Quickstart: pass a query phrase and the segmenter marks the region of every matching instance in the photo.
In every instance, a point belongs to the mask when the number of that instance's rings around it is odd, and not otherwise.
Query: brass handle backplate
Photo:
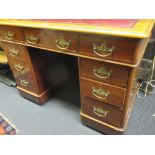
[[[96,98],[101,99],[106,99],[110,93],[110,92],[105,90],[101,88],[97,89],[94,87],[92,87],[92,93]]]
[[[105,117],[104,118],[108,115],[109,111],[106,111],[101,108],[99,108],[93,107],[93,110],[95,114],[101,117]]]
[[[10,49],[9,47],[9,54],[12,56],[18,56],[19,52],[19,51],[13,48]]]
[[[24,69],[24,66],[19,64],[15,64],[15,69],[20,72]]]
[[[15,32],[7,31],[4,35],[5,38],[11,40],[13,39],[14,33]]]
[[[25,87],[28,86],[29,82],[25,80],[21,79],[20,80],[21,85]]]
[[[93,44],[93,50],[95,54],[99,56],[104,57],[111,55],[115,48],[115,46],[110,47],[112,48],[107,47],[106,42],[105,44],[105,40],[101,45],[97,46],[96,44]]]
[[[63,39],[58,39],[60,40],[56,40],[56,46],[60,49],[68,49],[70,47],[71,43],[71,41],[69,40],[67,41]]]
[[[95,68],[93,69],[93,73],[96,77],[101,79],[105,79],[109,78],[112,74],[112,73],[111,69],[110,71],[105,69],[105,68],[106,67],[102,66],[99,68]]]
[[[32,34],[30,35],[26,35],[26,41],[29,43],[36,44],[38,41],[38,37],[37,37]]]

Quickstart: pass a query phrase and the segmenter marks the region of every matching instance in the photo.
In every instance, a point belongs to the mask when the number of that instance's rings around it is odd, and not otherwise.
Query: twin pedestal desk
[[[138,68],[151,35],[151,32],[154,24],[154,20],[100,20],[71,20],[67,19],[65,20],[0,20],[0,40],[3,48],[8,58],[9,64],[17,83],[17,87],[22,96],[38,104],[43,104],[57,88],[64,83],[68,75],[67,67],[73,67],[71,62],[66,58],[70,55],[78,59],[78,66],[79,76],[81,103],[81,111],[80,111],[82,122],[86,125],[107,134],[120,134],[125,131],[134,101],[138,85],[137,74],[138,76]]]

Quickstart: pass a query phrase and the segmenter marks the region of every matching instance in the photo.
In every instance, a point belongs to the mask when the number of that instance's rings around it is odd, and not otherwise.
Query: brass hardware
[[[15,64],[15,69],[20,72],[24,69],[24,66],[19,64]]]
[[[13,48],[10,49],[9,47],[9,52],[11,56],[18,56],[19,52],[19,51]]]
[[[38,40],[38,37],[37,37],[32,34],[30,35],[26,35],[26,41],[29,43],[36,44]]]
[[[61,49],[68,49],[70,47],[71,43],[70,39],[69,41],[65,41],[64,39],[58,39],[60,40],[56,40],[56,46]]]
[[[94,87],[92,87],[92,94],[97,98],[102,99],[106,99],[110,93],[110,92],[105,90],[101,88],[97,89]]]
[[[6,39],[12,40],[14,35],[14,32],[9,31],[5,33],[4,36]]]
[[[104,118],[108,115],[109,111],[106,111],[101,108],[99,108],[93,107],[93,110],[95,114],[101,117],[105,117]]]
[[[115,46],[110,47],[112,48],[107,47],[106,43],[105,45],[105,40],[100,46],[98,46],[94,44],[93,45],[93,50],[95,54],[99,56],[104,57],[111,55],[113,51],[115,48]]]
[[[111,69],[110,71],[106,70],[104,66],[103,66],[99,68],[94,68],[93,70],[93,74],[98,78],[105,79],[109,78],[112,74],[112,73]]]
[[[28,86],[29,82],[25,80],[20,79],[20,81],[21,85],[25,87]]]

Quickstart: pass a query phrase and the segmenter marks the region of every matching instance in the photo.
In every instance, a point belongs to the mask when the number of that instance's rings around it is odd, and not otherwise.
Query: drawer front
[[[132,63],[133,55],[133,54],[136,49],[136,45],[137,47],[138,40],[134,39],[121,39],[117,37],[107,37],[93,36],[95,37],[89,36],[80,36],[80,53],[90,56],[103,59],[108,59],[122,62],[131,63]]]
[[[23,41],[23,37],[21,28],[20,27],[6,26],[0,26],[0,37],[4,40],[14,41],[18,41],[22,42]]]
[[[90,80],[84,78],[80,78],[80,82],[81,94],[83,95],[91,98],[97,100],[113,105],[118,107],[123,108],[125,98],[126,90],[127,89],[122,88],[107,84]]]
[[[83,113],[87,114],[87,115],[103,122],[105,122],[118,127],[121,127],[122,117],[122,112],[119,108],[109,105],[106,104],[89,98],[82,96],[81,99],[81,109]]]
[[[80,67],[80,76],[83,77],[88,78],[99,81],[100,82],[104,82],[115,85],[123,87],[126,87],[127,85],[129,70],[129,69],[130,68],[121,66],[108,63],[106,63],[98,61],[91,60],[89,59],[85,59],[81,58],[79,61]]]
[[[27,59],[28,53],[26,47],[23,46],[10,43],[4,43],[3,41],[2,46],[3,47],[5,52],[6,52],[7,56],[14,58],[19,58],[25,60]]]
[[[76,52],[77,48],[77,34],[75,33],[59,31],[38,29],[26,28],[24,28],[23,31],[24,35],[24,39],[26,43],[30,44],[39,45],[48,48],[50,48],[58,50],[65,50],[69,51],[72,50],[72,52]]]
[[[8,56],[9,64],[10,66],[16,81],[18,86],[27,90],[34,93],[38,93],[38,90],[35,83],[31,70],[28,64],[24,61],[19,60],[17,59],[13,59],[9,57]]]

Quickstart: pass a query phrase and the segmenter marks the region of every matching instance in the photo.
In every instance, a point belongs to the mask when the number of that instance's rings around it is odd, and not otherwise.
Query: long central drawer
[[[76,33],[68,32],[59,31],[51,30],[36,29],[28,28],[23,28],[23,30],[24,42],[28,44],[37,45],[48,48],[60,50],[66,50],[70,52],[76,52],[77,50],[77,35]]]

